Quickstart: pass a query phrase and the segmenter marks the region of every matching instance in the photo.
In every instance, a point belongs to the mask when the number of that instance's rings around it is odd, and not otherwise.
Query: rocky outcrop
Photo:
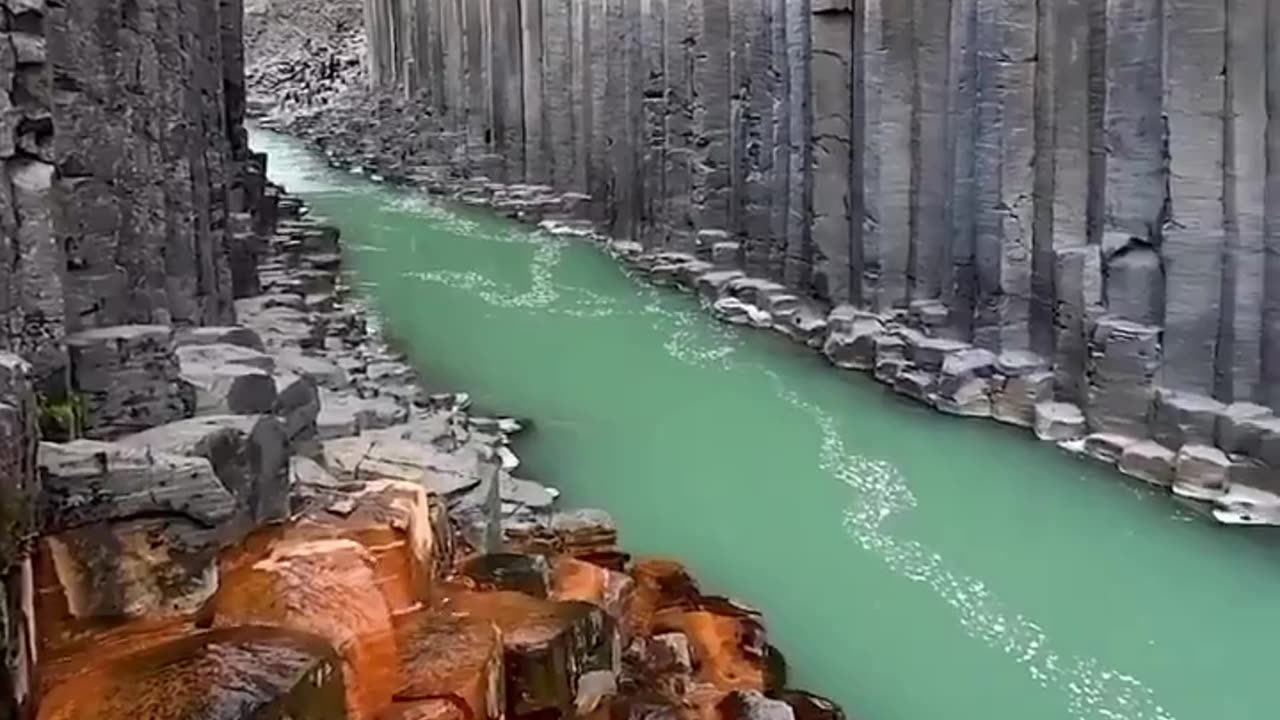
[[[0,155],[7,163],[0,185],[0,288],[0,348],[10,348],[30,361],[41,384],[66,385],[68,337],[122,325],[185,327],[232,322],[234,292],[256,281],[257,236],[263,207],[262,158],[250,155],[243,126],[246,89],[240,21],[242,0],[222,0],[194,5],[167,0],[146,0],[116,5],[97,1],[25,0],[0,7],[6,38],[0,62],[7,121],[0,130]]]

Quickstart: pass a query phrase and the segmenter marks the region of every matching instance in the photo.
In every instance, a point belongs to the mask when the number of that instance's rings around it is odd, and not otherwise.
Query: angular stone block
[[[224,415],[199,417],[158,427],[119,439],[121,445],[169,455],[181,455],[206,458],[224,487],[233,494],[251,527],[287,519],[289,515],[289,483],[288,464],[290,441],[281,422],[273,416]]]
[[[1120,459],[1119,468],[1123,473],[1154,485],[1166,487],[1171,486],[1174,480],[1174,470],[1177,457],[1176,452],[1153,441],[1142,441],[1126,447]]]
[[[1074,440],[1084,437],[1088,432],[1084,414],[1078,407],[1070,403],[1054,402],[1042,402],[1035,405],[1034,431],[1040,440],[1055,442]]]

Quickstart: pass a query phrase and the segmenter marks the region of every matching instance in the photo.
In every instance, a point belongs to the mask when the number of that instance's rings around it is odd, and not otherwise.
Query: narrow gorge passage
[[[470,390],[479,405],[532,418],[536,428],[521,448],[526,473],[561,490],[568,504],[604,507],[616,516],[629,550],[683,557],[712,590],[747,599],[767,614],[773,641],[788,656],[793,680],[836,699],[856,716],[886,720],[947,717],[1001,720],[1247,720],[1273,717],[1274,602],[1280,583],[1269,533],[1214,528],[1154,493],[1001,426],[946,417],[887,392],[865,375],[839,373],[770,334],[717,325],[687,296],[646,286],[627,276],[599,249],[586,242],[546,236],[476,209],[442,204],[331,169],[293,140],[260,131],[252,137],[254,148],[269,154],[272,179],[300,195],[342,230],[360,281],[433,384]]]

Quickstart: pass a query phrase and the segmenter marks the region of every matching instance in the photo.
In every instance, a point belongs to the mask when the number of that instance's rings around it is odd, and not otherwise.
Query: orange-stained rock
[[[271,628],[249,627],[202,632],[174,639],[151,638],[158,643],[121,653],[97,653],[91,648],[79,655],[62,659],[46,668],[46,692],[40,704],[38,720],[284,720],[291,717],[312,720],[344,720],[343,683],[338,661],[331,648],[318,638]]]
[[[389,608],[377,582],[374,557],[360,544],[350,539],[300,540],[285,538],[270,542],[268,554],[251,563],[244,558],[224,565],[223,584],[213,603],[214,621],[220,627],[255,624],[282,627],[318,635],[333,645],[342,657],[349,714],[351,720],[370,720],[390,703],[397,679],[393,669],[397,659]]]
[[[658,611],[685,601],[698,598],[701,594],[696,583],[681,563],[671,560],[656,558],[644,558],[637,561],[629,572],[635,583],[634,595],[631,605],[631,625],[638,634],[650,635],[654,617]]]
[[[448,708],[471,720],[498,720],[505,712],[505,694],[502,638],[494,623],[481,618],[430,611],[422,611],[398,617],[395,623],[398,652],[398,683],[393,697],[400,703],[420,703],[419,712],[439,713],[443,708],[426,702],[434,699],[448,699]]]
[[[292,538],[342,538],[352,540],[364,546],[374,558],[376,579],[393,613],[408,611],[429,604],[434,580],[448,570],[449,557],[437,557],[438,533],[435,528],[441,517],[440,505],[420,485],[398,481],[378,481],[367,483],[349,483],[335,488],[313,487],[301,499],[295,494],[295,506],[299,506],[296,520],[287,533]]]
[[[421,701],[397,702],[380,714],[377,720],[470,720],[470,716],[466,715],[458,703],[445,699],[430,699]]]
[[[487,621],[497,626],[502,637],[505,653],[507,711],[510,716],[557,712],[565,716],[573,714],[580,677],[594,671],[617,672],[619,663],[617,632],[611,619],[600,608],[581,602],[557,602],[510,591],[484,592],[459,590],[448,594],[443,606],[449,612]]]
[[[218,532],[179,518],[146,518],[88,525],[41,538],[36,546],[33,562],[34,598],[42,647],[49,651],[84,634],[132,617],[151,619],[192,615],[213,595],[218,586],[217,570]]]
[[[766,691],[773,684],[769,675],[768,650],[763,626],[756,612],[720,598],[704,597],[660,610],[654,615],[652,628],[654,633],[680,631],[689,639],[698,678],[722,690],[749,690]]]
[[[624,638],[631,634],[629,610],[634,595],[635,583],[629,576],[576,558],[562,556],[555,559],[552,570],[552,582],[551,597],[556,600],[586,602],[602,608],[620,625]]]

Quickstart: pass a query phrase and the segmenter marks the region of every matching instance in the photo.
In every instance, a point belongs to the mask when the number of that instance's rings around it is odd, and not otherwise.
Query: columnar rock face
[[[5,3],[0,15],[5,33],[0,65],[6,123],[0,130],[0,153],[6,168],[0,187],[0,345],[24,355],[42,378],[65,365],[64,336],[78,331],[123,324],[199,325],[231,321],[233,286],[250,284],[256,270],[249,245],[261,186],[251,179],[258,161],[249,154],[244,132],[245,90],[241,0],[183,3],[172,0],[25,0]]]
[[[1280,249],[1279,118],[1273,116],[1280,79],[1280,8],[1258,0],[1061,0],[914,0],[520,0],[479,18],[492,42],[478,61],[466,43],[472,32],[455,0],[369,0],[366,7],[373,64],[420,66],[441,52],[449,59],[440,91],[421,90],[396,73],[374,71],[373,89],[412,94],[470,131],[464,154],[525,158],[523,176],[509,160],[505,180],[589,193],[604,231],[651,249],[679,250],[785,283],[800,297],[916,321],[923,331],[996,352],[1034,352],[1052,375],[1051,399],[1085,406],[1102,425],[1143,436],[1151,400],[1159,389],[1230,402],[1255,402],[1280,410],[1280,276],[1272,259]],[[414,35],[416,44],[383,44],[406,34],[407,4],[447,22]],[[451,142],[428,117],[416,126],[447,152]],[[495,89],[489,100],[468,91],[477,72]],[[482,146],[475,148],[476,124],[491,121]],[[519,33],[505,15],[519,13]]]

